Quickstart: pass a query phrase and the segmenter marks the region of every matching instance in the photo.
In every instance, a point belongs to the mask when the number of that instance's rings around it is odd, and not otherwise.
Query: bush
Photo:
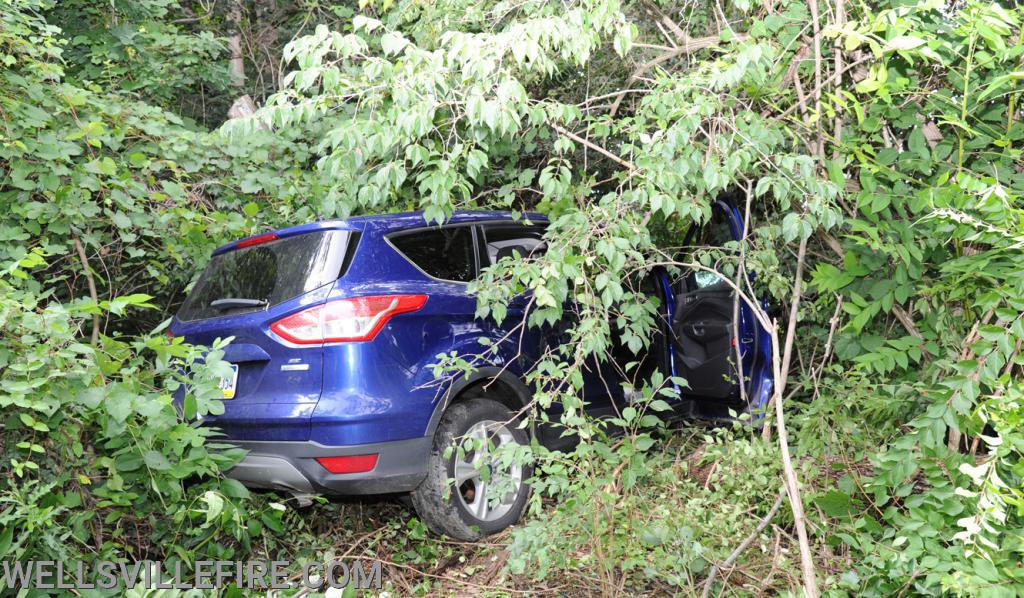
[[[94,347],[79,340],[92,315],[102,309],[116,312],[147,307],[146,296],[130,296],[96,305],[86,300],[64,305],[17,284],[25,275],[21,267],[42,265],[38,254],[6,270],[0,284],[0,402],[4,431],[0,459],[10,467],[0,490],[0,557],[11,560],[121,558],[180,558],[192,563],[196,558],[228,558],[262,540],[264,523],[279,529],[280,513],[261,501],[251,501],[245,488],[220,474],[241,459],[242,451],[217,442],[215,430],[184,421],[171,398],[184,382],[184,371],[190,371],[187,408],[201,415],[222,412],[218,380],[227,368],[218,345],[200,360],[201,349],[170,340],[159,330],[124,342],[104,335]]]

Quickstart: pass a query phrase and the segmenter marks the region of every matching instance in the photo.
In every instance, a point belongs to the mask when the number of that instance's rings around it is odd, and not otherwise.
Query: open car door
[[[675,304],[671,322],[675,352],[675,373],[686,380],[690,386],[683,392],[696,398],[725,400],[738,394],[738,379],[736,369],[737,347],[735,314],[739,311],[734,304],[736,297],[730,285],[718,275],[707,271],[691,271],[675,284]],[[742,238],[742,227],[733,207],[722,200],[714,203],[712,220],[687,235],[686,245],[691,248],[708,247],[722,247],[725,243]],[[750,339],[742,339],[746,345]]]

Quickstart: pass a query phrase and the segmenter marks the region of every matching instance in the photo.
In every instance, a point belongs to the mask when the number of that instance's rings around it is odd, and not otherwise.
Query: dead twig
[[[979,327],[988,324],[994,314],[995,306],[986,312],[981,319],[974,324],[962,343],[958,361],[963,361],[974,358],[975,354],[971,347],[979,337],[978,332]],[[949,430],[947,442],[947,448],[952,452],[959,452],[962,435],[960,430],[952,427]],[[982,363],[979,363],[975,371],[980,371]],[[959,392],[958,390],[949,400],[951,402]],[[974,373],[972,377],[976,381],[978,374]]]
[[[837,293],[836,295],[836,305],[834,313],[830,321],[830,326],[823,355],[817,369],[813,374],[814,393],[812,400],[816,400],[819,395],[819,382],[824,369],[831,358],[833,349],[834,337],[841,321],[841,312],[843,301],[843,297]]]
[[[85,275],[90,295],[98,310],[99,303],[97,290],[94,278],[91,271],[85,249],[82,243],[78,237],[74,235],[73,242]],[[100,327],[100,317],[98,312],[93,314],[91,341],[92,346],[98,343]]]
[[[841,36],[837,36],[833,46],[834,58],[833,89],[837,90],[841,89],[841,80],[843,69],[844,56],[843,55],[844,49]],[[833,145],[832,160],[838,160],[840,153],[843,123],[842,115],[837,112],[833,125]],[[846,24],[846,16],[844,0],[836,0],[835,5],[835,14],[834,18],[836,27],[841,28]]]
[[[716,564],[712,569],[705,583],[704,588],[701,594],[701,598],[707,598],[710,594],[713,582],[721,570],[732,567],[738,558],[768,525],[778,512],[782,504],[783,498],[785,495],[785,488],[781,488],[774,503],[765,517],[761,519],[754,531],[744,539],[736,549],[720,564]]]
[[[923,336],[910,315],[903,307],[895,303],[892,308],[893,313],[897,319],[903,326],[909,334],[919,340],[923,340]],[[928,359],[928,354],[926,353],[924,358]]]
[[[1010,374],[1016,364],[1016,359],[1020,352],[1024,343],[1024,339],[1018,339],[1014,349],[1007,361],[1000,376],[1004,377]],[[974,437],[970,447],[970,455],[975,456],[980,445],[981,435],[980,433]],[[1002,396],[1005,391],[1005,386],[996,390],[993,396],[997,398]]]
[[[819,9],[817,0],[808,0],[812,21],[813,36],[814,72],[815,87],[813,95],[816,120],[815,125],[817,133],[817,155],[824,161],[824,138],[821,125],[821,103],[822,81],[823,77],[822,70],[821,35],[819,17]]]

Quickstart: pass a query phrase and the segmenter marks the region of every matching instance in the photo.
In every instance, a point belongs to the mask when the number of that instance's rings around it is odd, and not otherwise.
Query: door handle
[[[705,335],[706,331],[704,323],[694,323],[689,326],[689,331],[691,335],[697,337],[701,337]]]

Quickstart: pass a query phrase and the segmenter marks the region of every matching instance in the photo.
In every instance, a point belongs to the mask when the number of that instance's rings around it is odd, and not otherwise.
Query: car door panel
[[[736,305],[736,296],[731,286],[717,274],[703,270],[690,272],[673,286],[675,293],[671,327],[674,356],[675,374],[687,380],[688,387],[683,389],[683,393],[695,398],[720,401],[729,399],[738,394],[737,350],[736,315],[739,310],[741,330],[747,325],[745,309]],[[690,231],[684,243],[689,246],[720,247],[742,237],[742,226],[734,209],[724,201],[717,201],[713,207],[712,220],[701,227]],[[747,338],[743,335],[744,342],[739,352],[749,354]]]
[[[703,398],[724,399],[731,395],[735,384],[733,307],[734,295],[730,287],[723,282],[677,296],[672,332],[677,347],[676,358],[676,374],[687,380],[689,387],[686,392]]]

